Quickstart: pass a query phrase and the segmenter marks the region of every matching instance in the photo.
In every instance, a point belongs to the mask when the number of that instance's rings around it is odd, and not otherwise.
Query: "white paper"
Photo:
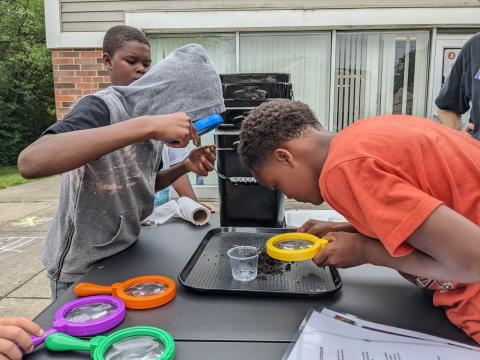
[[[459,343],[462,347],[453,344],[448,340],[425,334],[364,321],[354,317],[325,309],[321,312],[313,311],[308,319],[295,344],[284,359],[289,360],[405,360],[480,360],[480,349]]]
[[[146,220],[156,225],[163,224],[174,217],[181,218],[188,221],[197,226],[205,225],[210,219],[210,213],[209,209],[187,197],[181,197],[176,200],[171,200],[164,204],[155,208],[151,215]]]
[[[477,351],[480,351],[478,347],[431,335],[395,327],[372,322],[367,321],[349,314],[342,314],[331,310],[325,307],[321,312],[322,315],[333,318],[343,317],[347,321],[354,322],[355,326],[367,329],[371,329],[377,331],[385,333],[393,334],[415,339],[419,339],[449,345],[461,347]]]

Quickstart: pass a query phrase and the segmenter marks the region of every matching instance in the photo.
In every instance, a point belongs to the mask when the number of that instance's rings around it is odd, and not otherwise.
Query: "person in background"
[[[460,116],[470,110],[470,120],[463,130],[478,140],[480,140],[480,33],[478,33],[469,39],[463,47],[454,65],[435,102],[438,108],[438,114],[441,123],[455,129],[461,130],[462,125]]]

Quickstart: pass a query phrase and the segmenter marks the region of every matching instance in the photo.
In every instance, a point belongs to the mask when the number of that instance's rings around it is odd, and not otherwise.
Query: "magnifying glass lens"
[[[168,287],[166,284],[160,283],[148,282],[150,283],[142,283],[134,285],[130,287],[125,290],[125,293],[131,296],[142,296],[157,295],[167,291]]]
[[[150,336],[132,336],[115,343],[107,350],[104,356],[105,360],[156,360],[164,353],[165,349],[164,345],[161,342]]]
[[[315,244],[311,242],[311,241],[299,239],[287,239],[276,242],[274,245],[276,247],[283,250],[296,250],[307,249],[313,246]]]
[[[86,322],[100,319],[108,316],[115,312],[117,308],[113,305],[108,303],[98,302],[96,303],[91,303],[76,307],[66,314],[65,319],[72,322]]]

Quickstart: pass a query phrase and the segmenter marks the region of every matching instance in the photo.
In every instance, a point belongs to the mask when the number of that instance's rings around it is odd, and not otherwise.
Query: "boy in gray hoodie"
[[[166,170],[158,172],[164,140],[174,140],[173,147],[185,147],[191,139],[198,141],[192,121],[212,114],[224,112],[224,107],[220,80],[205,51],[200,45],[190,44],[178,49],[129,86],[113,86],[82,99],[72,111],[82,112],[86,118],[102,115],[109,117],[108,125],[104,126],[44,135],[21,153],[18,162],[20,172],[26,178],[36,178],[63,173],[59,207],[47,235],[42,259],[52,282],[52,295],[54,299],[69,285],[80,278],[95,262],[113,255],[125,249],[135,242],[140,231],[140,221],[151,213],[154,192],[164,188],[189,171],[205,176],[212,169],[215,158],[215,147],[204,147],[196,149],[185,161]]]

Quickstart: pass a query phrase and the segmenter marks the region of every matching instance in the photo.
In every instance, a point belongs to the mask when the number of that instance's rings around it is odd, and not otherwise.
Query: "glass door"
[[[382,114],[409,114],[425,116],[426,112],[426,105],[428,70],[429,32],[337,32],[336,45],[336,55],[334,93],[333,131],[339,131],[351,124],[356,120]]]
[[[449,75],[453,65],[461,49],[465,43],[473,34],[460,34],[456,35],[446,34],[438,35],[434,44],[432,64],[433,66],[433,77],[431,94],[429,106],[429,116],[438,121],[438,109],[435,104],[435,100],[442,86]],[[469,111],[462,115],[462,128],[465,126],[469,119]]]

